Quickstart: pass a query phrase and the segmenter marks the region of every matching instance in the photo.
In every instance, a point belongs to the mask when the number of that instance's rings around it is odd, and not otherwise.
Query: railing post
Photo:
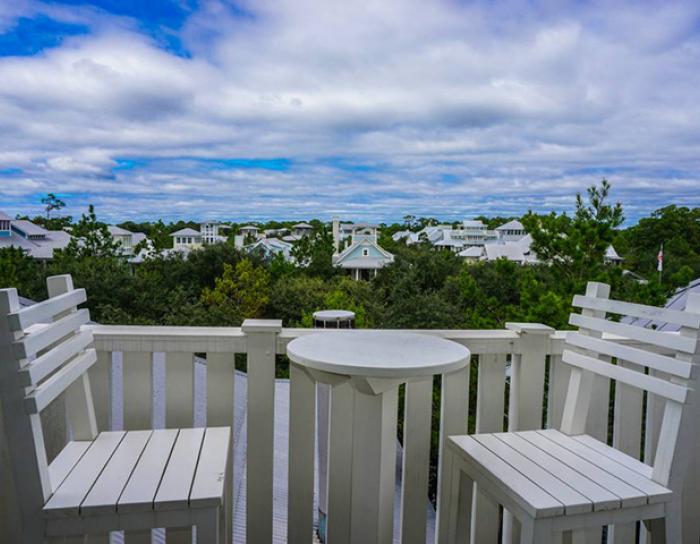
[[[266,320],[246,319],[241,328],[247,337],[248,405],[247,416],[247,506],[246,510],[247,534],[247,543],[266,544],[272,542],[273,513],[273,480],[275,361],[277,336],[282,330],[281,320]]]
[[[551,335],[556,331],[552,328],[543,324],[529,323],[506,323],[506,328],[517,332],[520,336],[516,351],[512,356],[509,397],[508,422],[508,432],[538,429],[542,428],[546,358],[551,351]],[[519,541],[519,536],[513,532],[513,522],[511,514],[504,509],[503,522],[503,543],[508,544]]]

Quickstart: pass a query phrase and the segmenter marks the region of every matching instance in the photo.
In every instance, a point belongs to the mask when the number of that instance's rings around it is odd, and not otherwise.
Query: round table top
[[[315,320],[324,321],[350,320],[355,318],[355,313],[351,311],[339,310],[321,310],[313,313],[313,317]]]
[[[287,347],[287,354],[292,361],[300,365],[313,369],[335,374],[366,377],[407,379],[427,376],[459,370],[469,364],[470,352],[465,346],[432,335],[403,332],[347,330],[311,334],[300,337],[290,342]]]

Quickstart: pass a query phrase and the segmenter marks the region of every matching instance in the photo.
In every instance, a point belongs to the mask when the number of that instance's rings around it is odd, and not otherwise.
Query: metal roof
[[[201,236],[201,233],[191,228],[185,228],[174,232],[170,235],[171,237],[176,236]]]
[[[13,220],[12,223],[13,228],[20,230],[23,233],[28,236],[48,235],[49,231],[40,226],[35,224],[28,220]]]
[[[687,286],[677,289],[675,293],[666,301],[665,308],[677,310],[684,310],[686,306],[689,293],[700,293],[700,278],[689,283]],[[680,330],[680,326],[655,320],[639,318],[624,317],[621,321],[642,327],[656,329],[656,330],[673,332]]]
[[[117,226],[110,225],[108,228],[109,231],[112,236],[125,236],[130,235],[133,233],[132,232]]]
[[[521,222],[517,220],[512,220],[500,226],[495,229],[495,230],[499,231],[504,230],[522,230],[524,231],[525,229]]]

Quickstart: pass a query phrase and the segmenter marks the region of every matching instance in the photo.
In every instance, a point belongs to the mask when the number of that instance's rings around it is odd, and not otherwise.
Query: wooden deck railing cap
[[[282,329],[282,321],[277,319],[246,319],[243,323],[241,329],[245,333],[250,333],[263,332],[272,333],[270,332],[279,333]]]
[[[514,331],[522,334],[545,335],[551,335],[557,331],[553,328],[544,324],[536,323],[507,322],[505,325],[506,329]]]

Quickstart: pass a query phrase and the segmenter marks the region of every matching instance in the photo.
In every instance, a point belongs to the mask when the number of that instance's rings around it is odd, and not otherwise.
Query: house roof
[[[9,216],[2,211],[0,209],[0,220],[12,220]]]
[[[700,293],[700,277],[690,282],[687,286],[678,289],[667,301],[664,308],[676,310],[685,310],[689,293]],[[662,331],[674,332],[680,330],[680,326],[659,321],[643,318],[623,317],[621,321],[627,323],[647,328],[651,328]]]
[[[253,225],[245,225],[247,226],[243,226],[238,230],[253,230],[257,231],[260,230],[259,228]]]
[[[112,236],[125,236],[133,234],[129,231],[115,225],[111,225],[107,227],[109,231]]]
[[[44,235],[48,235],[49,231],[40,226],[35,224],[30,221],[26,220],[14,220],[12,223],[14,227],[22,231],[25,235],[30,236]]]
[[[500,258],[506,258],[507,260],[521,263],[527,261],[522,248],[519,243],[505,243],[501,244],[488,244],[484,246],[487,260],[496,260]]]
[[[611,245],[606,249],[605,253],[604,258],[608,260],[617,261],[621,261],[623,260],[612,245]]]
[[[458,253],[458,256],[466,258],[479,258],[483,255],[484,251],[484,246],[471,246]]]
[[[170,235],[171,237],[178,236],[201,236],[200,232],[190,228],[185,228],[174,232]]]
[[[509,230],[525,230],[525,229],[521,222],[517,220],[512,220],[502,225],[501,225],[495,229],[496,231]]]
[[[356,241],[339,254],[333,257],[333,265],[341,268],[358,269],[374,269],[381,268],[394,260],[394,255],[381,248],[374,240],[368,238],[364,238]],[[371,256],[366,256],[356,257],[352,254],[360,247],[371,247],[375,249],[380,253],[381,257]]]
[[[463,222],[462,220],[462,225],[466,228],[485,228],[485,227],[484,223],[480,220],[464,220]]]
[[[44,238],[38,240],[25,238],[12,231],[10,236],[0,237],[0,247],[14,247],[22,249],[30,256],[36,259],[45,260],[53,258],[54,250],[65,248],[69,243],[71,239],[71,235],[64,231],[46,231],[42,230],[46,234]]]
[[[313,229],[313,226],[307,223],[299,223],[295,225],[292,227],[295,229]]]

